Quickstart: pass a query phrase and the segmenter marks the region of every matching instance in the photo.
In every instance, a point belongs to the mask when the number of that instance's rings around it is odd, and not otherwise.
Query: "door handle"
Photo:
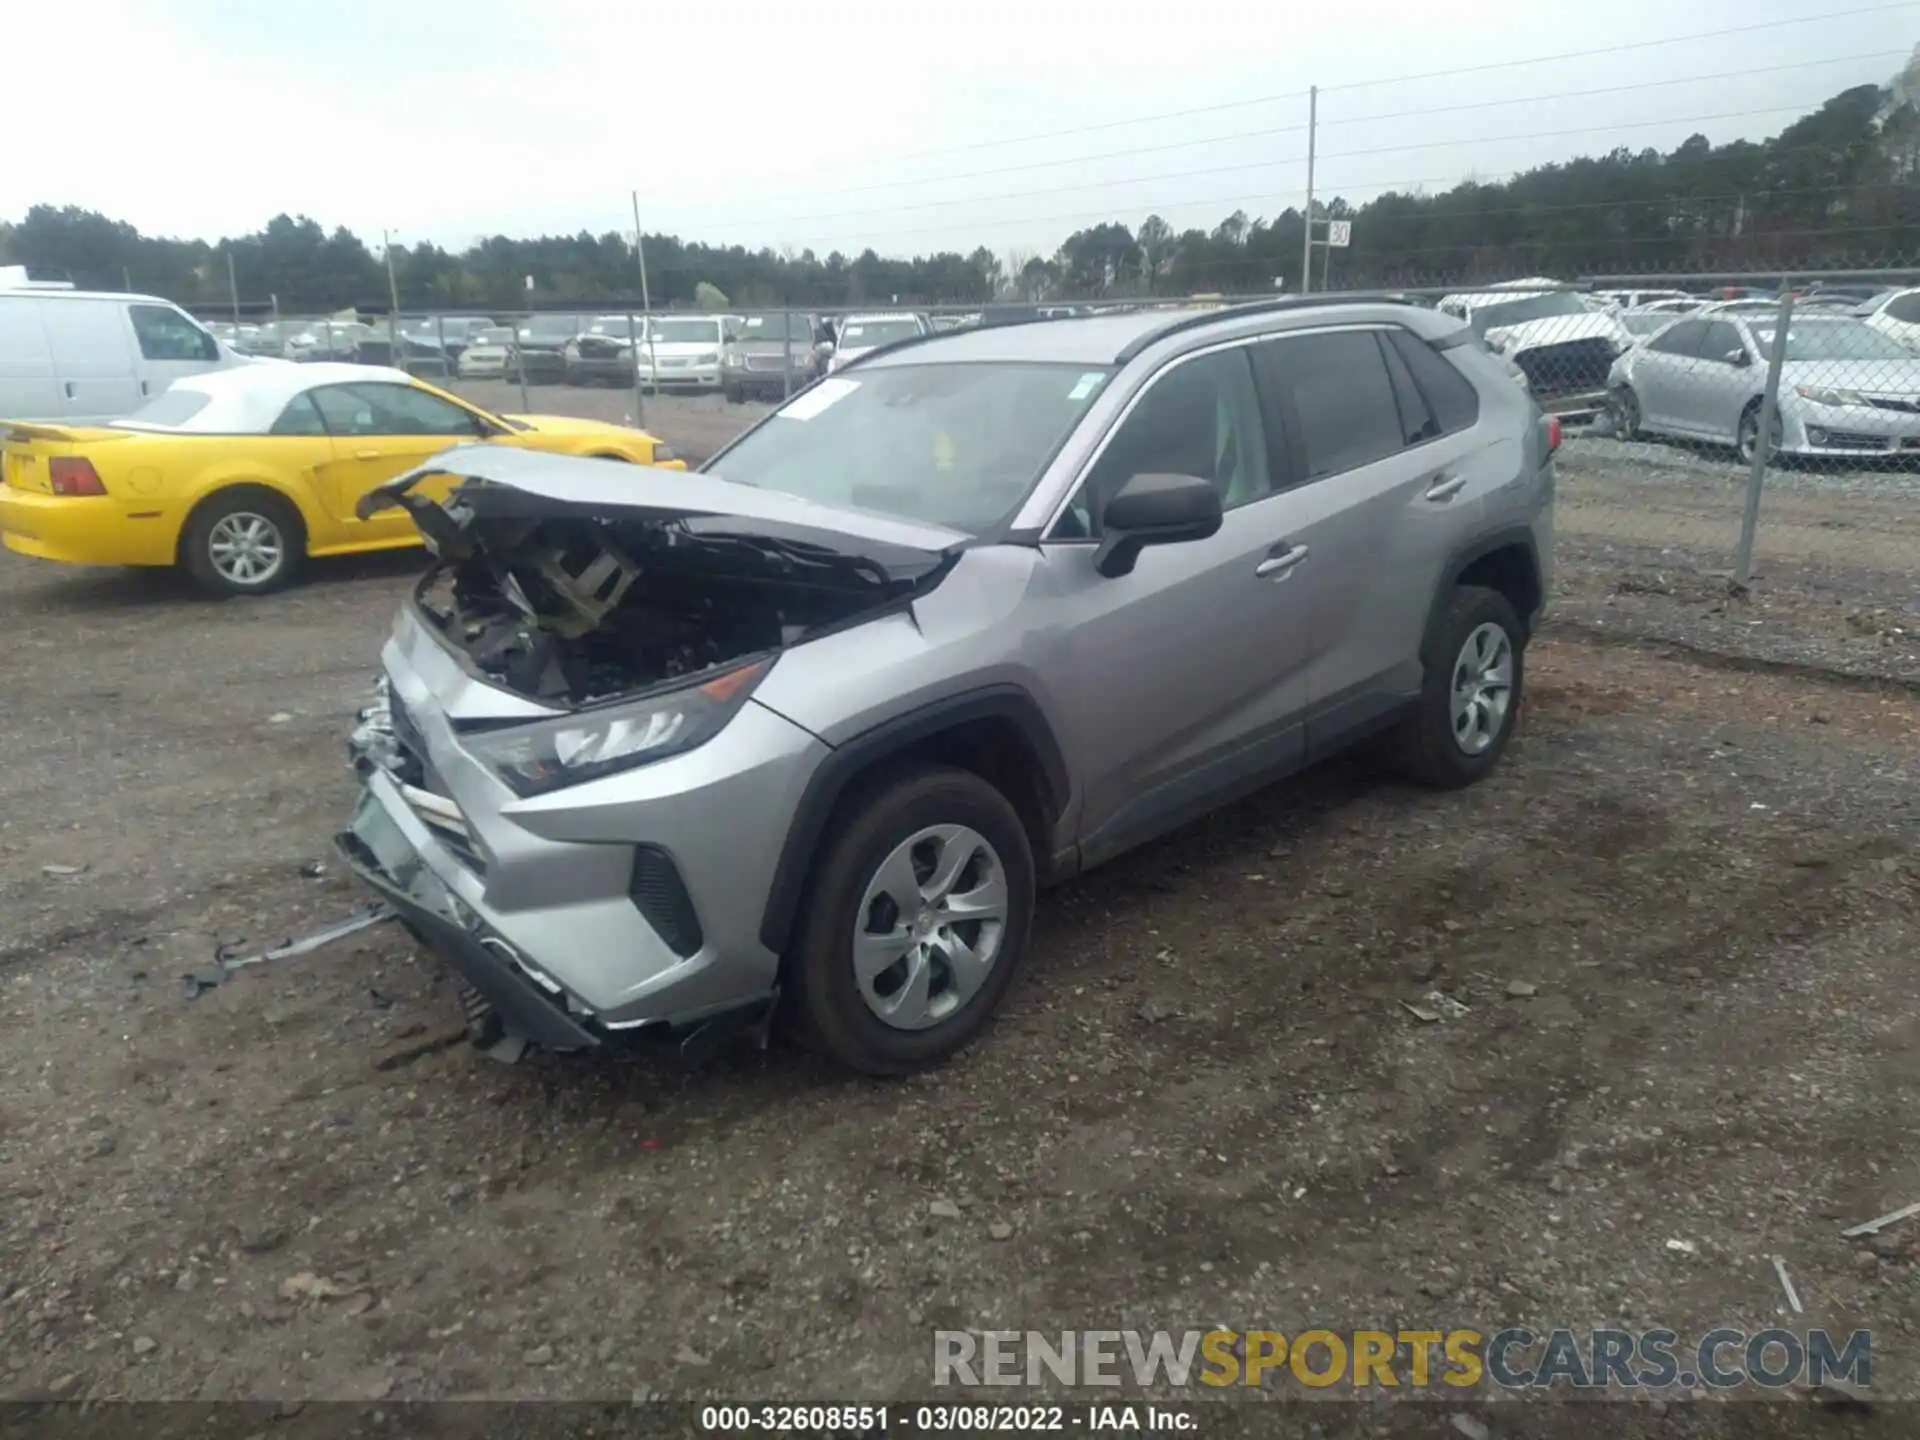
[[[356,459],[363,460],[374,460],[380,458],[381,452],[376,449],[367,448],[356,451]]]
[[[149,382],[143,379],[140,383],[140,390],[142,395],[145,396],[149,394]]]
[[[1278,554],[1272,554],[1257,565],[1254,574],[1259,578],[1269,578],[1286,574],[1306,558],[1309,552],[1306,545],[1296,545]]]
[[[65,398],[70,399],[75,398],[76,391],[74,382],[69,381],[64,383],[64,390]]]
[[[1437,477],[1428,487],[1424,493],[1427,499],[1436,501],[1449,499],[1463,489],[1467,482],[1466,477],[1462,475]]]

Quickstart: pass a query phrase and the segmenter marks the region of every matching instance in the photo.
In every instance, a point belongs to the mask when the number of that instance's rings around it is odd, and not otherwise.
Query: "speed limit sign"
[[[1334,247],[1345,248],[1351,245],[1352,222],[1344,221],[1329,221],[1327,245]]]

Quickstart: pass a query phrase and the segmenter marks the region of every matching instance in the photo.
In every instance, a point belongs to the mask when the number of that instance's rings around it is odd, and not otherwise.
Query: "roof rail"
[[[1287,296],[1210,309],[1181,317],[1138,336],[1118,353],[1115,364],[1128,363],[1150,346],[1170,336],[1228,319],[1247,315],[1280,312],[1343,304],[1399,304],[1416,307],[1417,303],[1402,292],[1381,291],[1377,292],[1341,292]]]

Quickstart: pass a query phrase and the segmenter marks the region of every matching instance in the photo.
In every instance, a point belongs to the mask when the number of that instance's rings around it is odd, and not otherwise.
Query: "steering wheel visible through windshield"
[[[718,476],[841,508],[863,509],[979,534],[1013,513],[1109,377],[1110,370],[1074,364],[980,363],[887,366],[823,380],[798,396],[716,459],[711,470]]]

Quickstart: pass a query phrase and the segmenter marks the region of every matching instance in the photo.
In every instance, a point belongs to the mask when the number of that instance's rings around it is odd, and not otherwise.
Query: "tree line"
[[[1669,152],[1621,148],[1537,167],[1503,181],[1465,181],[1441,193],[1388,192],[1355,207],[1339,197],[1314,206],[1314,222],[1351,220],[1352,245],[1333,255],[1332,284],[1412,286],[1491,281],[1522,276],[1894,268],[1920,264],[1920,50],[1890,84],[1850,87],[1766,140],[1715,145],[1697,134]],[[1304,219],[1298,207],[1267,218],[1233,213],[1211,229],[1177,230],[1156,214],[1133,226],[1116,219],[1074,231],[1051,256],[984,247],[903,258],[717,245],[648,233],[644,243],[653,304],[685,307],[719,292],[731,306],[823,306],[1176,296],[1299,288]],[[288,313],[388,308],[386,258],[344,227],[328,231],[310,217],[277,215],[260,231],[213,242],[154,237],[94,211],[41,204],[0,229],[0,262],[59,268],[85,287],[155,292],[207,313],[224,309],[235,289],[249,312],[274,304]],[[393,247],[393,280],[402,308],[516,310],[532,303],[550,308],[638,300],[640,268],[629,236],[582,232],[573,236],[485,237],[457,252],[429,243]]]

